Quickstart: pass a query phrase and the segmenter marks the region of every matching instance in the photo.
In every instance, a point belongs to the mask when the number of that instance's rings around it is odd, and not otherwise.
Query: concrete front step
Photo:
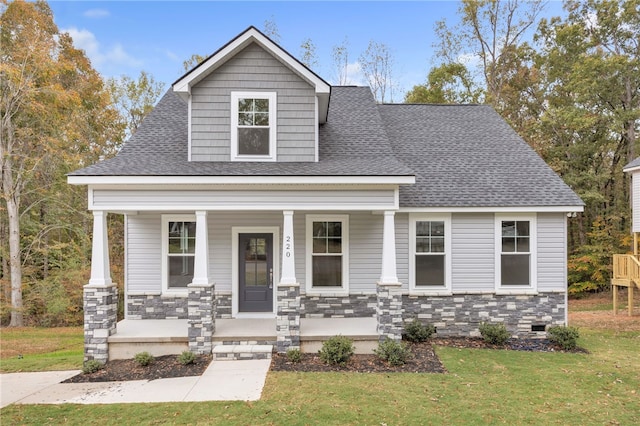
[[[238,344],[240,345],[215,345],[212,352],[213,354],[213,359],[218,361],[231,360],[244,360],[267,359],[271,359],[273,349],[273,345]]]

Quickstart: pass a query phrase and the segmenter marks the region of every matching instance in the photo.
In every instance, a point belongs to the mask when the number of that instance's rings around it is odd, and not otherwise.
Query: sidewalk
[[[164,379],[115,382],[71,383],[59,383],[79,373],[79,371],[70,371],[0,374],[0,408],[13,403],[22,404],[59,404],[66,403],[89,404],[131,403],[235,400],[247,401],[260,399],[271,360],[244,360],[240,361],[213,361],[201,376],[185,377]]]

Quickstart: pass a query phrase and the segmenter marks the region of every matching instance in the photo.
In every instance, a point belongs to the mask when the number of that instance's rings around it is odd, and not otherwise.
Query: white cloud
[[[86,54],[94,66],[99,67],[102,65],[122,65],[135,68],[142,65],[142,61],[138,60],[127,53],[122,45],[118,43],[107,49],[103,48],[98,41],[93,33],[85,29],[79,29],[72,27],[61,31],[69,33],[72,38],[76,48],[84,50]]]
[[[111,13],[107,10],[103,9],[88,9],[90,10],[86,10],[83,14],[85,17],[97,19],[109,17]]]

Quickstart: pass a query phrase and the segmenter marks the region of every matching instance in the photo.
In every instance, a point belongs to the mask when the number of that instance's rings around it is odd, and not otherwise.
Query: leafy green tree
[[[425,103],[444,104],[467,103],[478,103],[482,95],[482,90],[476,86],[467,69],[463,64],[457,63],[447,63],[431,69],[427,78],[427,83],[423,85],[417,85],[405,95],[405,103]]]
[[[206,56],[204,56],[197,54],[193,54],[190,58],[184,61],[183,62],[183,67],[185,72],[187,72],[201,63],[206,59]]]

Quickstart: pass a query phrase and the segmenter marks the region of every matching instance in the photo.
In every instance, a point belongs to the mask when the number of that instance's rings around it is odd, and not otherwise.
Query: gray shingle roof
[[[640,157],[638,157],[636,158],[626,165],[624,166],[624,170],[637,167],[640,167]]]
[[[582,201],[491,107],[482,105],[379,105],[379,110],[396,157],[416,172],[416,185],[401,187],[399,203],[403,206],[510,206],[566,206],[583,205]]]
[[[376,105],[369,89],[362,87],[333,87],[327,123],[320,126],[319,163],[188,162],[187,154],[187,104],[171,91],[167,92],[116,157],[74,172],[72,176],[272,176],[416,176],[416,184],[400,187],[400,205],[416,207],[493,206],[571,206],[584,204],[544,162],[489,106],[407,105]]]

